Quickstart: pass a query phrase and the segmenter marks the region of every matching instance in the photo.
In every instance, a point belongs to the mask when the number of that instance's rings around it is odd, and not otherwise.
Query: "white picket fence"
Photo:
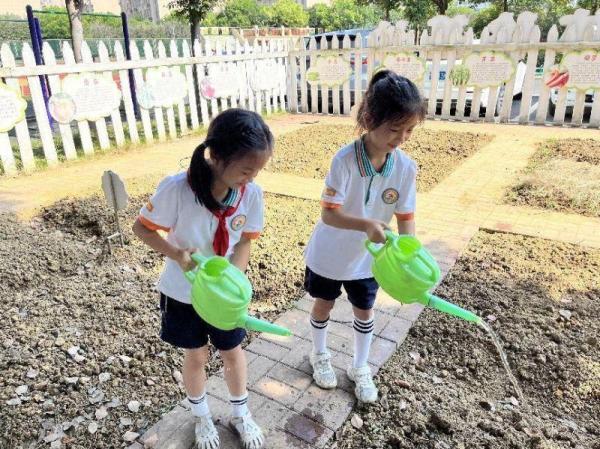
[[[0,132],[0,160],[5,175],[33,169],[41,155],[37,153],[40,147],[47,165],[55,165],[61,160],[73,160],[80,154],[91,155],[95,150],[123,146],[129,141],[133,143],[161,141],[179,136],[208,125],[210,120],[221,111],[233,107],[241,107],[266,114],[286,110],[286,70],[288,50],[285,40],[275,40],[263,45],[252,45],[236,42],[223,48],[220,41],[204,38],[202,46],[197,40],[194,44],[194,57],[185,41],[180,55],[173,40],[168,50],[161,42],[155,55],[149,42],[144,43],[144,60],[140,59],[136,44],[131,46],[131,61],[126,60],[122,46],[118,41],[114,45],[115,60],[110,60],[108,50],[103,42],[99,44],[99,61],[93,61],[88,45],[84,42],[82,52],[83,63],[76,64],[70,44],[65,42],[62,50],[64,63],[58,65],[51,47],[45,43],[43,50],[45,65],[36,65],[32,49],[26,43],[23,48],[23,66],[18,66],[8,45],[4,44],[0,47],[0,76],[8,86],[18,90],[27,87],[30,93],[29,106],[33,106],[35,121],[24,119],[7,132]],[[61,75],[74,73],[99,73],[119,80],[122,99],[120,105],[107,116],[93,121],[83,120],[61,125],[48,117],[39,75],[47,76],[52,95],[61,92]],[[127,70],[132,69],[137,88],[144,84],[146,68],[172,66],[182,72],[187,83],[187,96],[176,104],[168,107],[140,108],[140,117],[136,119]],[[221,71],[236,73],[240,84],[238,91],[225,96],[207,99],[195,89],[193,74],[195,70],[199,85],[213,70],[217,73]],[[276,80],[268,89],[257,88],[257,79],[265,73],[259,69],[267,62],[276,69],[269,74]]]
[[[324,39],[310,38],[307,48],[290,51],[290,89],[288,97],[291,112],[349,115],[353,105],[359,103],[374,72],[382,66],[382,62],[388,53],[402,53],[416,56],[425,62],[424,76],[416,82],[428,104],[428,118],[434,118],[476,121],[480,120],[506,122],[596,127],[600,126],[600,89],[584,91],[564,88],[553,92],[536,71],[539,55],[543,56],[544,73],[560,61],[564,54],[571,51],[600,50],[600,12],[591,17],[587,10],[578,10],[575,14],[563,17],[559,22],[566,28],[560,38],[556,25],[551,28],[545,42],[540,41],[540,30],[536,23],[537,15],[530,12],[522,12],[515,22],[512,13],[504,13],[485,28],[479,41],[474,42],[472,29],[465,29],[468,22],[467,16],[438,16],[428,20],[429,29],[416,38],[414,29],[409,31],[407,21],[400,21],[394,25],[384,21],[363,40],[359,35],[352,41],[346,35],[341,43],[335,38],[328,42]],[[450,83],[446,75],[468,55],[485,51],[501,52],[508,55],[517,68],[509,80],[497,87],[479,88],[467,85],[458,87]],[[345,59],[350,74],[342,84],[331,86],[308,82],[307,73],[322,56],[339,56]],[[508,92],[517,93],[514,100]]]

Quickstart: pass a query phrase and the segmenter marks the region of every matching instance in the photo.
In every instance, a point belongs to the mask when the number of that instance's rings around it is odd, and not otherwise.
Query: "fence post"
[[[121,17],[123,33],[124,41],[124,47],[126,59],[129,61],[131,60],[130,41],[127,16],[125,12],[121,12]],[[140,116],[139,106],[137,101],[135,80],[133,70],[129,68],[128,72],[129,84],[134,111],[137,118],[141,117]]]

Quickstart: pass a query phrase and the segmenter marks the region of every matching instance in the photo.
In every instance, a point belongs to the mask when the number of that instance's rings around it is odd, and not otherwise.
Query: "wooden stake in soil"
[[[114,210],[114,218],[117,231],[106,238],[109,250],[112,253],[111,240],[112,238],[119,237],[122,248],[124,246],[124,242],[118,215],[118,211],[125,209],[127,206],[129,197],[126,191],[124,183],[118,174],[110,170],[103,172],[102,181],[102,188],[109,206],[112,206]]]

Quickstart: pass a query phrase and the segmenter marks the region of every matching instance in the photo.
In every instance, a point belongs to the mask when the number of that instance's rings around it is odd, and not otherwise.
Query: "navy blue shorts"
[[[177,347],[188,349],[194,349],[202,347],[206,345],[210,339],[211,343],[219,350],[230,350],[240,345],[246,335],[245,329],[239,328],[227,331],[216,328],[205,321],[196,313],[191,304],[183,303],[161,293],[160,297],[161,325],[160,338],[164,341]]]
[[[379,286],[374,278],[370,278],[355,280],[348,280],[344,281],[334,280],[321,276],[312,271],[310,268],[306,267],[305,274],[304,288],[312,297],[330,301],[336,300],[341,294],[341,287],[343,286],[347,293],[349,302],[358,309],[365,310],[369,310],[373,308]]]

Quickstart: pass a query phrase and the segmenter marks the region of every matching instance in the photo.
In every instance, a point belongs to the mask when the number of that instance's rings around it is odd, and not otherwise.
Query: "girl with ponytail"
[[[183,381],[196,423],[195,430],[196,444],[199,449],[216,449],[219,445],[219,436],[212,420],[207,401],[205,367],[209,356],[208,339],[219,351],[224,361],[224,376],[229,390],[232,409],[231,428],[239,434],[243,446],[248,449],[259,449],[263,443],[263,433],[248,410],[248,395],[246,387],[247,370],[245,355],[240,345],[246,333],[244,329],[224,331],[211,326],[195,313],[190,300],[190,286],[183,273],[193,269],[195,264],[191,258],[192,252],[199,252],[206,256],[217,255],[228,257],[233,264],[243,271],[247,268],[252,240],[258,238],[263,227],[263,194],[259,186],[253,183],[254,178],[265,166],[272,154],[274,141],[271,131],[258,114],[240,109],[230,109],[218,115],[210,124],[205,141],[194,150],[188,171],[165,178],[158,186],[156,192],[142,209],[133,229],[134,233],[149,246],[166,257],[166,263],[158,284],[162,319],[160,336],[166,342],[185,349],[183,368]],[[166,232],[166,238],[158,234],[159,230]]]

